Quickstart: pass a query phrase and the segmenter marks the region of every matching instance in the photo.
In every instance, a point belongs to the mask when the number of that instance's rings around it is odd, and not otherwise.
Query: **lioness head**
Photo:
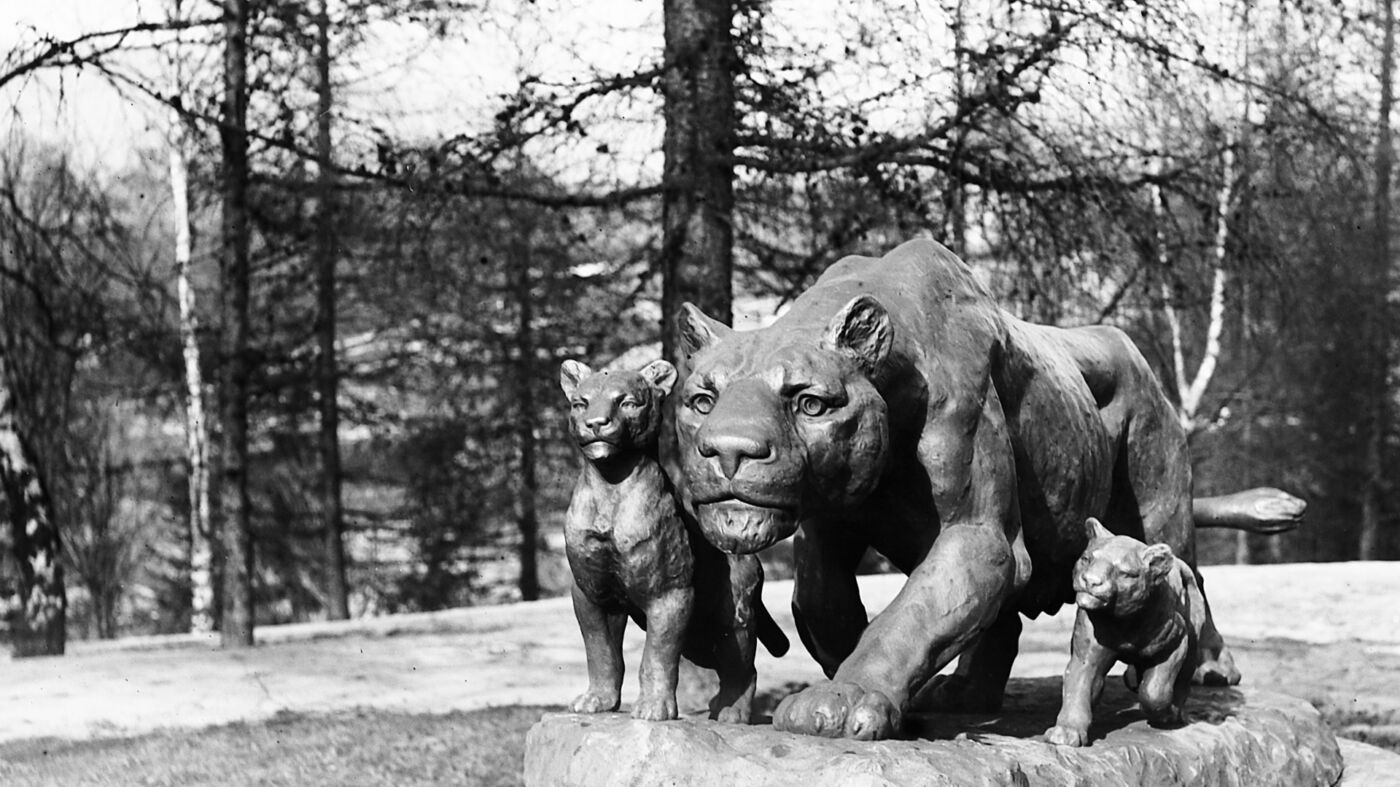
[[[668,361],[658,360],[637,371],[592,371],[587,365],[568,359],[561,366],[560,383],[570,403],[569,420],[570,433],[586,457],[593,462],[605,461],[639,449],[649,449],[655,445],[661,421],[661,406],[676,381],[676,371]]]
[[[1166,544],[1148,545],[1134,538],[1114,535],[1092,516],[1087,523],[1090,541],[1073,572],[1072,581],[1078,607],[1089,611],[1104,610],[1114,616],[1130,616],[1142,610],[1152,591],[1176,565],[1172,549]]]
[[[678,318],[682,343],[692,369],[678,394],[676,424],[685,504],[695,514],[708,541],[729,553],[753,553],[793,534],[805,512],[857,503],[874,489],[885,466],[888,444],[887,405],[870,379],[889,355],[892,342],[890,320],[879,301],[865,294],[848,302],[819,334],[809,335],[775,326],[754,332],[735,332],[685,303]]]

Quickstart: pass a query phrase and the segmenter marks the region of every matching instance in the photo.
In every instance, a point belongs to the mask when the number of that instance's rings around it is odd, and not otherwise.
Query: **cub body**
[[[1089,542],[1071,577],[1078,607],[1071,647],[1071,657],[1064,676],[1061,709],[1055,725],[1045,733],[1051,743],[1078,747],[1087,744],[1093,704],[1099,699],[1106,674],[1116,661],[1129,665],[1129,683],[1136,679],[1139,702],[1152,726],[1180,725],[1197,659],[1197,647],[1206,617],[1205,602],[1192,569],[1165,544],[1148,545],[1128,536],[1114,536],[1094,518],[1088,518]]]

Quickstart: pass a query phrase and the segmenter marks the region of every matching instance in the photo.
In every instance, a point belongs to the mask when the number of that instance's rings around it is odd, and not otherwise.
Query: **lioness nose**
[[[698,448],[702,456],[718,459],[721,468],[727,478],[733,479],[742,463],[747,460],[765,460],[772,456],[772,445],[767,441],[759,438],[738,434],[708,434],[701,437]]]
[[[589,417],[584,421],[586,426],[595,431],[607,425],[611,419],[608,414],[600,414]]]

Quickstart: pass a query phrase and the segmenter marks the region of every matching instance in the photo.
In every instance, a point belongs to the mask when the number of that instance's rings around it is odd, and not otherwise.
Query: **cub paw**
[[[1193,682],[1199,685],[1212,686],[1230,686],[1239,684],[1241,680],[1241,673],[1235,665],[1231,654],[1227,651],[1222,651],[1218,658],[1206,660],[1199,665],[1193,674]]]
[[[746,702],[734,705],[720,708],[714,715],[715,720],[722,723],[748,725],[751,721],[751,708]]]
[[[678,715],[677,703],[674,696],[640,698],[634,707],[632,713],[632,718],[648,721],[666,721],[676,719]]]
[[[888,697],[880,691],[867,691],[858,685],[851,683],[825,681],[785,698],[774,713],[774,727],[780,730],[830,738],[842,737],[863,740],[876,740],[892,737],[899,731],[900,711]]]
[[[1087,729],[1077,728],[1061,725],[1056,725],[1045,732],[1045,739],[1052,744],[1062,746],[1081,747],[1088,743]]]
[[[620,704],[620,696],[616,693],[590,690],[576,697],[569,705],[570,711],[576,713],[592,713],[609,712],[617,710]]]

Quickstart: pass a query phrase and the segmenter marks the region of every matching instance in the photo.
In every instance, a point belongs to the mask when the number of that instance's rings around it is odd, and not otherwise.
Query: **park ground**
[[[0,698],[0,784],[518,784],[524,731],[547,709],[557,708],[584,687],[585,673],[581,643],[567,599],[330,623],[260,628],[258,648],[224,652],[211,637],[181,636],[74,643],[65,657],[8,662]],[[1248,685],[1298,696],[1315,704],[1341,735],[1400,750],[1400,563],[1339,563],[1207,567],[1207,593]],[[1071,617],[1065,613],[1028,623],[1015,676],[1057,675],[1064,667]],[[772,698],[821,674],[799,645],[782,659],[760,656],[760,692]],[[863,577],[863,594],[872,612],[882,607],[900,586],[900,576]],[[765,590],[765,601],[794,641],[787,582],[773,582]],[[628,635],[628,664],[636,664],[642,639],[634,629]],[[625,701],[636,693],[634,676],[625,688]]]

